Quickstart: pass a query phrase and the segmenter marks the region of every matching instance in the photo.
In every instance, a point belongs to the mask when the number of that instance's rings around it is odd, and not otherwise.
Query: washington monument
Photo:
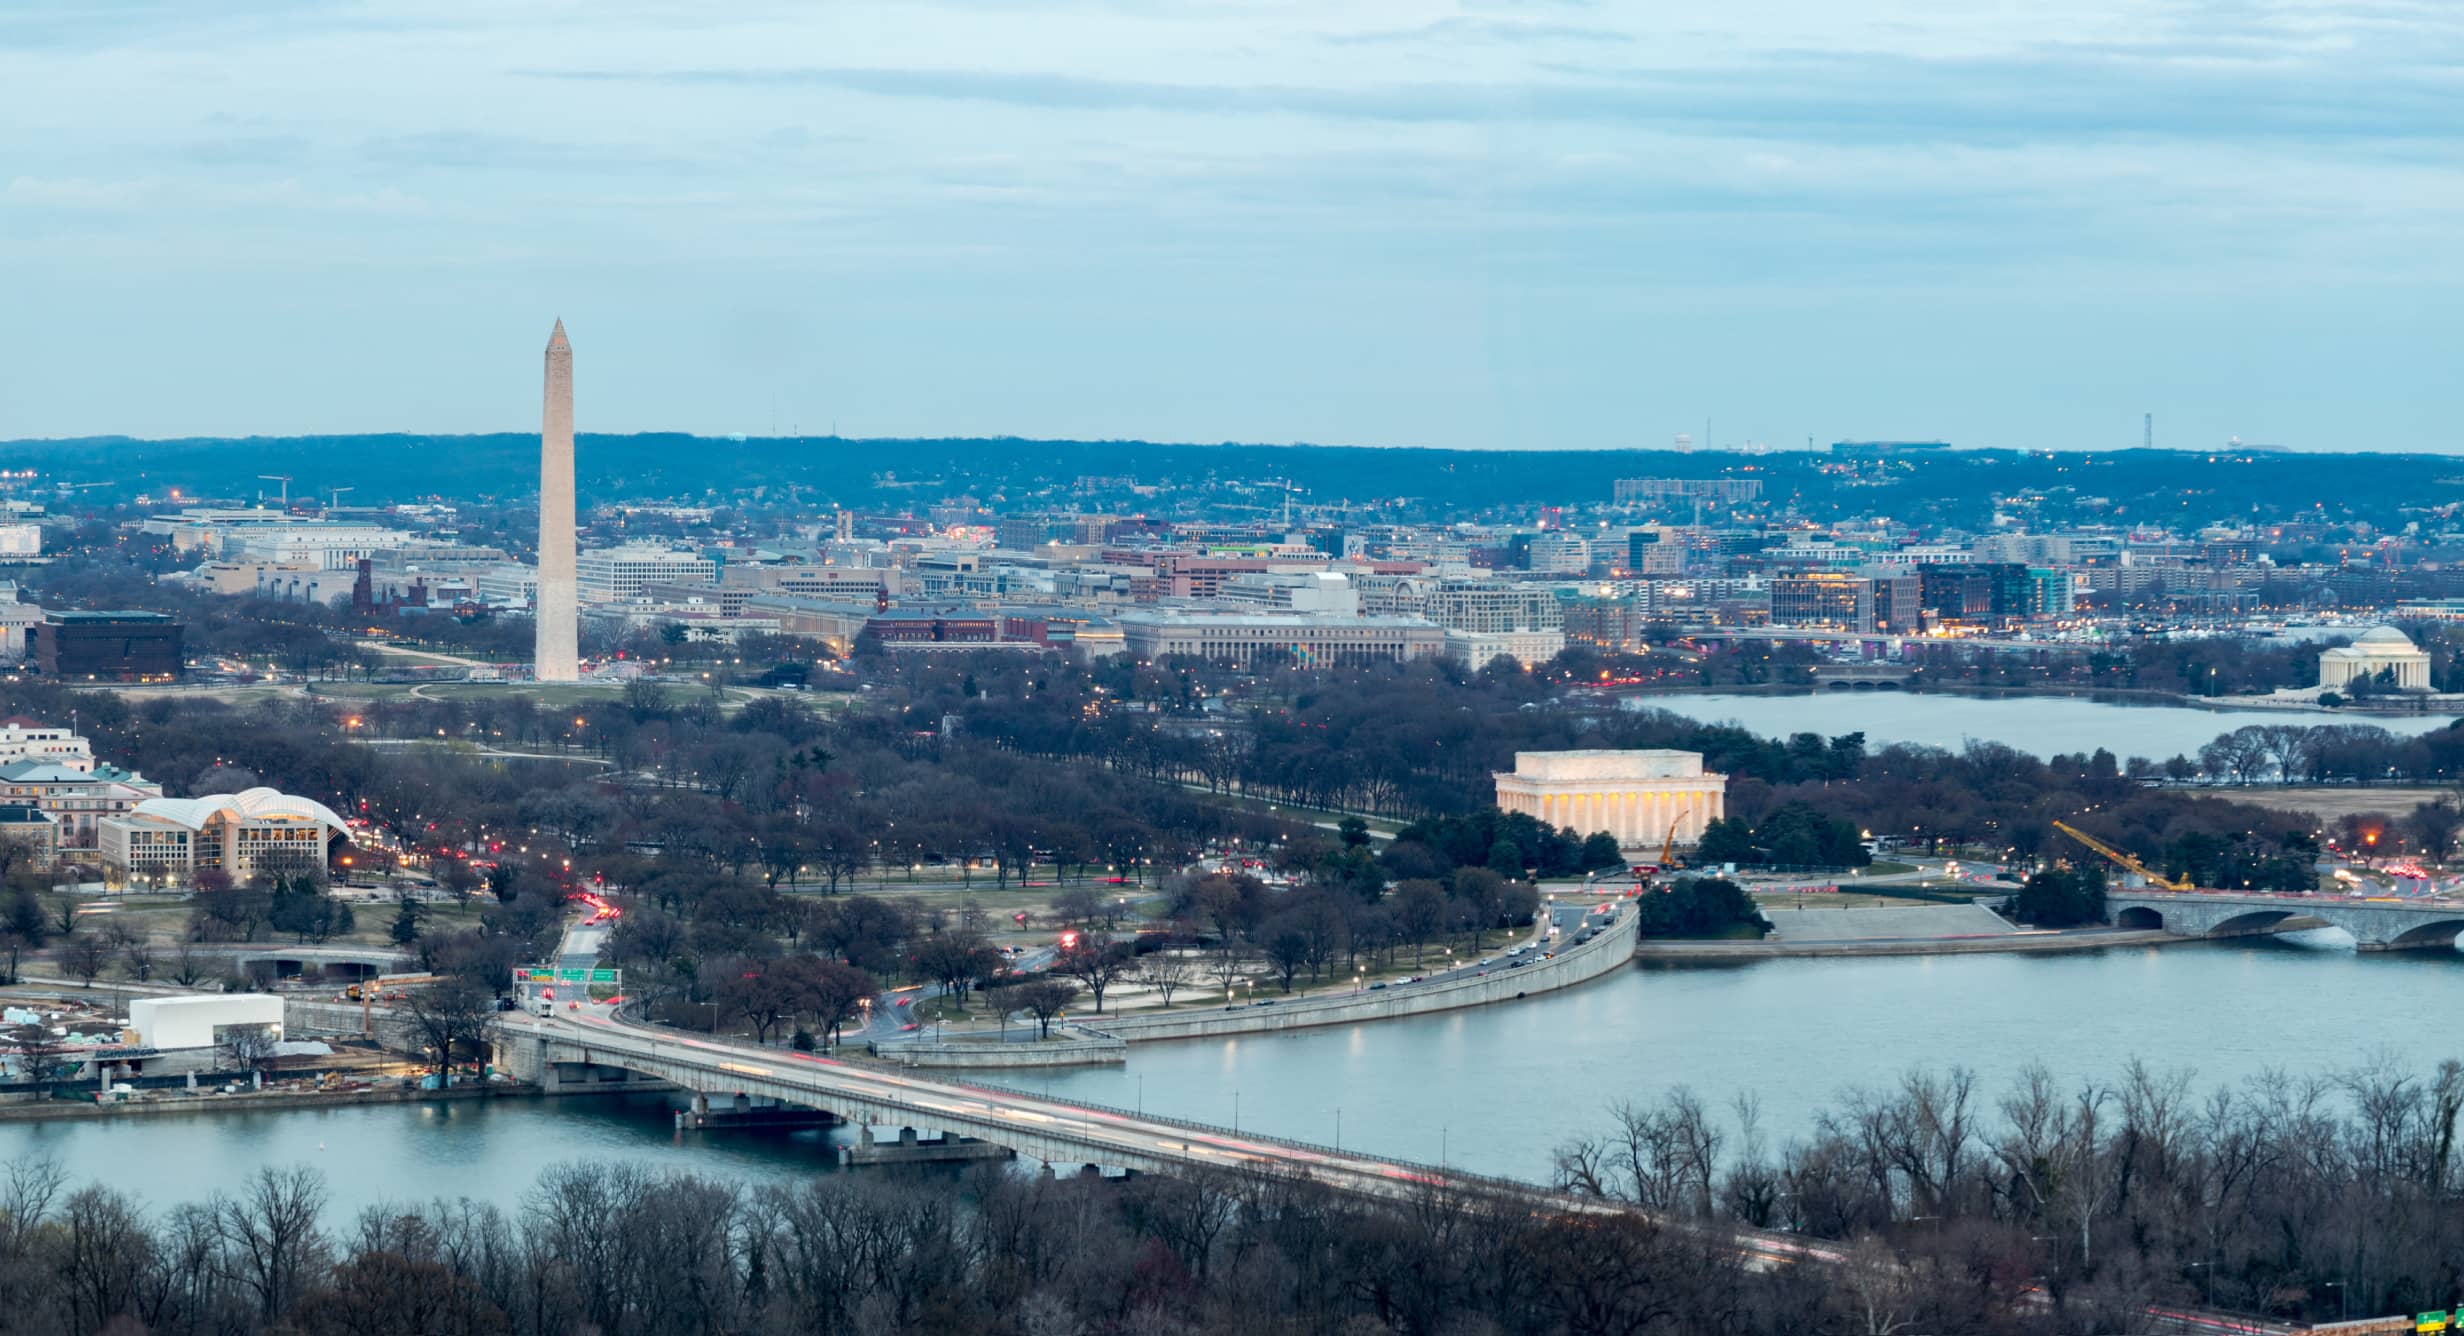
[[[560,318],[546,347],[535,615],[535,679],[544,682],[578,681],[572,353]]]

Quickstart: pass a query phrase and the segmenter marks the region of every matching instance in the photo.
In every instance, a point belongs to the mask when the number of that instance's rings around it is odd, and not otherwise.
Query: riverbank
[[[1583,944],[1565,946],[1551,957],[1513,966],[1502,960],[1484,972],[1338,996],[1173,1013],[1145,1013],[1111,1018],[1094,1025],[1080,1020],[1080,1029],[1134,1043],[1300,1030],[1421,1015],[1520,1000],[1569,988],[1611,974],[1631,959],[1640,917],[1629,906],[1621,908],[1617,920]]]
[[[1735,696],[1744,697],[1816,697],[1853,703],[1883,695],[1991,700],[2074,700],[2118,706],[2191,709],[2219,713],[2255,712],[2369,718],[2396,718],[2456,714],[2464,704],[2464,694],[2367,698],[2332,707],[2308,700],[2263,695],[2205,696],[2145,688],[2088,687],[2066,684],[1995,686],[1960,683],[1930,683],[1921,678],[1880,691],[1832,689],[1817,683],[1677,684],[1621,689],[1598,689],[1600,694],[1614,696],[1628,709],[1645,709],[1653,697]]]
[[[405,1104],[501,1098],[544,1098],[548,1093],[533,1085],[501,1082],[458,1086],[442,1090],[425,1090],[412,1087],[334,1091],[261,1090],[226,1094],[216,1092],[180,1093],[165,1097],[142,1097],[99,1103],[86,1099],[33,1099],[0,1104],[0,1122],[47,1121],[69,1119],[112,1119],[198,1113],[287,1111],[365,1105]]]
[[[1645,941],[1637,944],[1634,954],[1638,961],[1659,963],[1799,958],[1989,954],[2043,954],[2182,944],[2205,939],[2175,935],[2161,930],[2098,929],[2023,931],[1987,936],[1954,938],[1722,941]]]

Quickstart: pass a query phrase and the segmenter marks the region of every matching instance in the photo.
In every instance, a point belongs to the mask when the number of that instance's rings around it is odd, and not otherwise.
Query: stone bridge
[[[861,1127],[942,1132],[1008,1148],[1023,1159],[1137,1172],[1216,1170],[1304,1174],[1342,1189],[1389,1196],[1406,1195],[1438,1185],[1533,1195],[1535,1188],[1451,1170],[1125,1110],[1060,1101],[992,1086],[931,1079],[816,1055],[739,1045],[591,1017],[508,1017],[496,1025],[496,1051],[508,1074],[554,1089],[577,1082],[599,1087],[618,1070],[668,1083],[710,1100],[768,1102],[824,1111]]]
[[[2460,933],[2464,933],[2464,900],[2370,900],[2328,896],[2191,892],[2114,891],[2107,894],[2108,913],[2117,928],[2159,929],[2185,937],[2227,937],[2265,934],[2306,927],[2333,926],[2349,932],[2362,952],[2422,949],[2454,949]]]
[[[1912,670],[1905,665],[1883,662],[1852,664],[1822,664],[1813,669],[1813,679],[1817,686],[1830,690],[1896,690],[1904,688],[1913,676]]]

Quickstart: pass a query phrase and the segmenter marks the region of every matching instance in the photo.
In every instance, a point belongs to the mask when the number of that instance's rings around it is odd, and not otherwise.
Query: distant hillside
[[[2438,456],[2142,451],[2051,455],[1982,450],[1922,451],[1882,460],[1848,461],[1825,455],[1641,451],[1527,452],[1012,439],[856,440],[833,438],[728,440],[673,434],[581,436],[578,481],[585,500],[730,497],[756,488],[809,505],[920,506],[963,493],[998,507],[1069,505],[1086,479],[1096,499],[1160,511],[1194,499],[1278,507],[1287,481],[1301,499],[1321,503],[1415,498],[1437,514],[1606,502],[1618,477],[1759,477],[1766,495],[1812,517],[1877,514],[1919,523],[1984,526],[2002,513],[2037,527],[2090,519],[2175,524],[2257,519],[2361,519],[2396,529],[2438,507],[2464,503],[2464,461]],[[0,458],[51,483],[111,483],[86,494],[97,500],[170,490],[221,497],[255,495],[258,475],[290,475],[295,498],[349,486],[354,506],[426,498],[519,498],[536,493],[536,436],[509,433],[471,436],[374,435],[141,441],[108,438],[0,443]]]

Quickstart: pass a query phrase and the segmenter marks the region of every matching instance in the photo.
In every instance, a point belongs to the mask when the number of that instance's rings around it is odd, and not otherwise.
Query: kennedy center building
[[[1497,807],[1509,813],[1525,813],[1552,827],[1569,827],[1582,836],[1607,831],[1625,848],[1659,848],[1673,832],[1677,843],[1696,843],[1708,822],[1723,816],[1727,775],[1704,772],[1702,754],[1654,748],[1650,750],[1590,750],[1516,753],[1514,772],[1494,774]]]

